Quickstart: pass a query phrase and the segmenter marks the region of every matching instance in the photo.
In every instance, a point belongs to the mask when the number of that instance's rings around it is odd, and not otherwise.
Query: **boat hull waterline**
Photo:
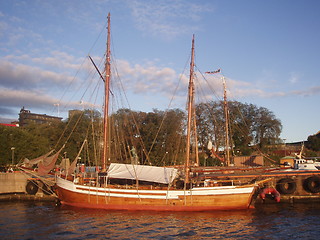
[[[66,205],[84,208],[106,209],[115,210],[143,210],[166,211],[201,211],[224,210],[228,210],[249,209],[255,189],[255,186],[248,186],[244,187],[238,186],[212,187],[203,187],[186,190],[146,190],[128,189],[105,187],[97,187],[81,185],[77,185],[71,181],[57,177],[56,184],[56,192],[61,204]]]

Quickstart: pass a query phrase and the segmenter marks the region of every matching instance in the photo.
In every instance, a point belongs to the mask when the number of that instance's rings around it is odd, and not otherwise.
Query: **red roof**
[[[13,127],[19,127],[19,125],[17,124],[12,124],[0,123],[0,125],[8,126]]]

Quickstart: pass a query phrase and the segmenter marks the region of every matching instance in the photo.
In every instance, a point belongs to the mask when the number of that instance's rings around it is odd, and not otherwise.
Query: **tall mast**
[[[230,164],[230,158],[229,141],[229,115],[227,102],[227,98],[226,83],[224,76],[222,79],[223,79],[224,95],[224,103],[225,121],[225,128],[226,132],[225,141],[226,163],[226,165],[229,166]]]
[[[194,141],[195,147],[195,164],[196,166],[200,166],[199,157],[198,141],[197,132],[196,114],[196,110],[194,106],[193,108],[193,123],[194,127],[193,132],[194,130],[194,135],[195,143]]]
[[[103,145],[102,166],[102,172],[106,171],[106,168],[108,153],[109,144],[108,139],[108,126],[109,102],[110,82],[111,72],[111,68],[110,57],[111,53],[110,48],[110,12],[108,15],[107,37],[106,57],[105,66],[105,92],[104,111],[104,115],[103,136]]]
[[[190,143],[191,139],[190,138],[191,132],[192,116],[193,112],[194,92],[194,84],[193,80],[194,76],[194,36],[193,34],[192,43],[191,55],[190,70],[189,82],[188,93],[188,110],[187,129],[187,133],[186,152],[185,173],[186,174],[185,178],[185,182],[188,183],[189,182],[190,164]]]

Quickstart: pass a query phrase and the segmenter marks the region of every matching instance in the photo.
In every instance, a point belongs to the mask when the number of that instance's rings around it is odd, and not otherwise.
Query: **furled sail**
[[[56,160],[57,160],[60,153],[63,148],[63,146],[57,153],[49,157],[45,157],[42,162],[39,162],[38,165],[38,175],[40,175],[40,176],[48,174],[55,166]]]
[[[30,159],[25,158],[23,163],[25,167],[31,167],[35,164],[37,164],[47,158],[54,150],[54,149],[49,152],[41,156],[34,159],[28,160]]]
[[[168,184],[174,180],[177,175],[178,170],[174,168],[162,167],[149,166],[145,165],[141,165],[123,164],[111,163],[108,169],[108,178],[128,179],[146,181],[159,183]]]
[[[69,167],[66,171],[66,176],[70,176],[75,170],[78,158],[74,158],[76,159],[71,163]]]

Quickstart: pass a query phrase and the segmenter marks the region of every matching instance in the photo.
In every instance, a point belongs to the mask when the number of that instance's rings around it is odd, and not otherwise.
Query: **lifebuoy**
[[[316,176],[314,176],[307,178],[304,182],[304,186],[305,190],[310,192],[312,193],[316,193],[320,192],[320,178]]]
[[[37,183],[34,181],[29,181],[26,186],[26,192],[31,195],[35,195],[37,193],[38,189]]]
[[[262,190],[259,195],[262,200],[265,200],[266,196],[272,196],[270,197],[276,201],[276,202],[280,202],[280,193],[274,188],[266,188],[262,189]]]
[[[289,178],[285,178],[278,181],[276,187],[279,192],[283,194],[291,194],[295,192],[297,186],[295,181],[293,179]]]

